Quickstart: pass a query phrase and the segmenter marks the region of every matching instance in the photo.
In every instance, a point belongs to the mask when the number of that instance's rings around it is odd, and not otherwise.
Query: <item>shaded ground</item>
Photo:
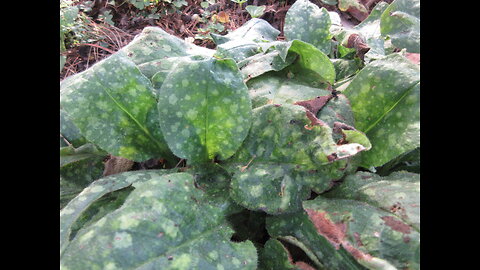
[[[60,80],[86,69],[96,62],[115,52],[128,43],[147,26],[157,26],[169,33],[183,39],[188,38],[193,39],[196,45],[214,48],[215,44],[209,39],[194,39],[197,35],[208,34],[207,28],[212,21],[220,22],[214,16],[222,18],[221,23],[224,29],[220,34],[224,34],[239,27],[252,18],[245,9],[246,5],[266,6],[265,12],[260,18],[266,20],[274,27],[281,31],[278,39],[283,39],[283,28],[286,12],[296,0],[249,0],[241,7],[232,0],[218,0],[212,5],[205,9],[200,4],[206,0],[185,0],[189,4],[180,8],[173,9],[172,6],[161,1],[156,5],[156,11],[148,8],[142,10],[138,9],[125,0],[115,1],[99,0],[91,1],[79,0],[74,4],[86,6],[85,15],[85,23],[88,29],[89,42],[67,46],[67,59],[63,70],[60,74]],[[353,10],[340,11],[336,5],[326,5],[320,0],[309,0],[313,3],[330,11],[335,11],[340,14],[344,25],[353,26],[359,23],[363,17]],[[381,0],[359,0],[369,11]],[[152,14],[161,18],[152,18]],[[382,0],[389,3],[393,0]],[[198,20],[199,16],[204,20]]]

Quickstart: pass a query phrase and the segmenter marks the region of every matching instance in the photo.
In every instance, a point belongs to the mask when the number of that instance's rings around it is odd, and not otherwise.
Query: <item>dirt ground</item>
[[[195,20],[195,16],[202,15],[205,11],[200,4],[206,0],[187,0],[188,5],[178,9],[182,12],[168,12],[168,6],[161,1],[157,5],[159,13],[162,9],[166,14],[158,19],[146,18],[142,11],[124,1],[115,1],[114,6],[112,1],[102,0],[89,1],[81,0],[76,2],[77,5],[90,4],[90,10],[85,12],[88,26],[95,31],[88,33],[94,37],[92,42],[81,43],[70,47],[65,54],[67,58],[64,68],[60,74],[60,80],[86,69],[96,62],[117,51],[128,43],[147,26],[156,26],[160,27],[169,33],[183,39],[192,38],[201,33],[201,29],[206,27],[205,23]],[[283,27],[286,13],[295,0],[278,1],[274,0],[249,0],[241,7],[232,0],[217,0],[215,4],[211,5],[206,9],[212,14],[219,15],[227,18],[223,24],[225,30],[219,33],[224,34],[239,27],[251,18],[249,14],[245,9],[245,5],[266,5],[264,14],[260,18],[269,22],[272,26],[281,31],[279,39],[283,39]],[[319,0],[309,0],[313,3],[330,11],[335,11],[339,13],[344,25],[353,26],[359,23],[363,19],[353,10],[340,11],[336,5],[328,5]],[[201,39],[195,39],[194,44],[214,49],[215,45],[211,40]],[[381,0],[358,0],[370,11]],[[115,25],[105,23],[101,16],[106,12],[112,15],[111,20]],[[393,0],[382,0],[389,3]]]

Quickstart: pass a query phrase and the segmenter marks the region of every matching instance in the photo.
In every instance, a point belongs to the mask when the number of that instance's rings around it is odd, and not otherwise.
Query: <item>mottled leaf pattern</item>
[[[310,269],[419,269],[420,229],[419,174],[401,170],[419,171],[419,98],[420,90],[419,65],[410,63],[405,52],[417,52],[419,48],[419,0],[396,0],[390,5],[380,1],[367,18],[364,7],[372,4],[354,0],[338,0],[338,7],[363,22],[353,28],[343,26],[339,16],[307,0],[297,0],[287,11],[284,31],[287,41],[276,40],[280,32],[262,19],[253,19],[225,36],[210,34],[218,47],[214,50],[196,46],[155,27],[147,27],[129,44],[113,55],[97,63],[87,70],[64,79],[60,84],[60,165],[61,169],[60,254],[61,269]],[[166,159],[165,170],[128,171],[99,179],[106,153],[133,161]],[[357,171],[359,166],[378,173]]]
[[[231,58],[238,62],[264,51],[263,45],[267,42],[275,41],[280,32],[263,19],[253,18],[237,29],[226,35],[222,36],[215,34],[211,34],[212,37],[217,45],[217,50],[215,54],[219,57],[226,58]]]
[[[361,201],[382,209],[395,215],[416,230],[420,231],[420,175],[408,172],[394,172],[388,176],[382,177],[372,173],[366,172],[359,172],[355,174],[347,176],[342,184],[324,196],[331,198],[337,198]]]
[[[293,212],[301,209],[301,202],[307,199],[312,189],[316,192],[321,193],[330,188],[334,180],[340,179],[347,164],[344,160],[336,160],[355,155],[357,151],[368,150],[370,146],[367,137],[355,130],[344,130],[335,126],[331,128],[326,124],[312,123],[312,119],[308,117],[306,109],[300,106],[288,104],[281,105],[265,105],[254,109],[254,121],[249,135],[242,146],[234,157],[228,161],[234,173],[231,184],[231,195],[233,200],[250,210],[263,211],[269,214],[276,214]],[[337,145],[333,139],[332,132],[338,129],[341,138],[345,138],[346,144]],[[354,148],[360,146],[360,150]]]
[[[87,141],[82,135],[78,129],[69,118],[67,113],[64,110],[60,109],[60,135],[70,144],[74,147],[79,147],[86,143],[87,143]]]
[[[325,96],[331,94],[328,90],[311,87],[293,79],[289,79],[285,74],[268,73],[260,77],[251,80],[247,82],[250,97],[252,101],[253,109],[268,104],[292,104],[298,101],[312,99],[318,96]]]
[[[299,40],[295,40],[287,42],[277,41],[263,44],[262,52],[258,53],[239,62],[239,66],[246,80],[256,77],[269,71],[276,71],[285,70],[285,73],[289,73],[291,77],[296,76],[304,80],[315,87],[321,86],[318,83],[328,83],[333,84],[335,77],[335,68],[327,56],[312,45]]]
[[[297,0],[289,9],[286,15],[284,29],[285,35],[288,40],[292,40],[297,39],[309,43],[313,45],[325,54],[329,54],[331,49],[331,42],[330,40],[332,36],[329,30],[330,30],[331,23],[330,16],[325,8],[321,8],[307,0]]]
[[[135,39],[119,51],[124,54],[132,60],[135,64],[140,65],[155,60],[159,60],[173,57],[177,57],[191,55],[198,55],[207,57],[213,55],[215,51],[189,43],[175,36],[169,34],[159,27],[145,27],[141,33],[134,38]]]
[[[348,97],[352,104],[355,120],[355,127],[359,130],[364,131],[372,144],[372,150],[362,153],[361,165],[367,168],[382,165],[401,154],[418,147],[420,142],[419,133],[420,128],[419,123],[420,112],[419,108],[420,104],[419,67],[411,63],[405,58],[398,54],[392,54],[382,59],[373,61],[358,73],[343,93]]]
[[[296,211],[301,209],[301,202],[307,199],[310,194],[310,190],[304,187],[301,183],[301,178],[295,176],[292,169],[293,165],[283,165],[255,163],[247,168],[243,171],[239,171],[233,176],[231,187],[231,197],[239,204],[251,210],[260,210],[270,214],[276,214]]]
[[[380,177],[374,174],[366,172],[360,172],[347,177],[342,185],[323,195],[303,203],[304,213],[299,213],[267,218],[267,227],[271,235],[275,237],[293,237],[300,243],[299,247],[306,250],[307,254],[313,253],[317,259],[332,269],[351,269],[341,265],[350,261],[347,257],[351,256],[360,264],[370,269],[419,269],[419,225],[419,206],[419,175],[406,172],[397,172],[387,177]]]
[[[167,170],[150,170],[138,172],[138,171],[127,172],[102,178],[92,183],[86,188],[65,207],[60,212],[60,253],[62,254],[69,243],[69,239],[71,232],[71,227],[89,206],[106,194],[129,186],[138,181],[145,181],[154,177],[170,172]]]
[[[367,18],[359,24],[354,27],[358,32],[365,40],[370,49],[365,55],[365,61],[368,62],[375,59],[379,59],[383,57],[387,54],[384,48],[384,36],[382,36],[380,29],[380,18],[385,10],[389,5],[385,2],[379,2],[372,10]]]
[[[380,23],[382,35],[386,36],[388,35],[392,40],[392,44],[399,48],[406,48],[407,51],[413,53],[420,53],[420,0],[394,0],[383,13],[381,17],[381,23]]]
[[[229,227],[224,215],[222,208],[210,205],[207,201],[202,200],[203,192],[195,188],[192,175],[184,173],[178,173],[153,177],[149,181],[137,184],[121,208],[105,216],[94,224],[79,231],[61,258],[61,269],[210,269],[221,267],[225,269],[256,269],[257,263],[256,249],[250,241],[239,243],[234,243],[229,240],[234,230]]]
[[[304,128],[311,124],[311,120],[307,117],[305,109],[300,106],[288,104],[278,105],[270,104],[253,109],[253,122],[250,132],[242,146],[235,155],[234,160],[246,163],[254,158],[255,162],[272,162],[301,165],[307,168],[314,169],[320,165],[327,164],[328,162],[327,156],[336,151],[336,145],[331,136],[331,128],[325,125],[314,125],[310,128]]]
[[[185,61],[177,65],[175,70],[168,75],[161,87],[158,108],[160,115],[160,127],[170,148],[176,156],[187,159],[192,163],[205,162],[214,158],[225,159],[234,154],[248,133],[251,120],[251,102],[248,96],[247,88],[234,61],[230,59],[222,60],[210,59],[199,61]]]
[[[150,81],[142,75],[136,66],[121,53],[117,53],[96,64],[76,77],[61,89],[60,103],[62,107],[69,115],[72,121],[87,139],[113,155],[137,161],[141,161],[149,159],[162,157],[172,160],[173,157],[166,144],[158,127],[158,114],[156,108],[156,102]]]

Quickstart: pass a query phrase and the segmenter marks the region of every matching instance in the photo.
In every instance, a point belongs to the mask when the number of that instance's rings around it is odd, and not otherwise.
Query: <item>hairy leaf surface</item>
[[[154,176],[148,181],[141,183],[137,183],[122,207],[105,216],[94,224],[80,231],[65,251],[61,260],[61,269],[207,269],[215,269],[220,266],[226,269],[256,269],[257,261],[256,249],[250,241],[236,243],[229,241],[233,231],[228,225],[222,208],[208,203],[204,198],[204,193],[200,190],[195,188],[192,175],[184,173],[178,173],[162,176]]]
[[[309,43],[313,45],[325,54],[329,54],[331,49],[331,41],[332,36],[330,32],[331,21],[328,12],[325,8],[321,8],[307,0],[297,0],[289,9],[286,15],[284,29],[285,35],[288,40],[292,40],[297,39]]]
[[[420,112],[419,108],[420,104],[419,67],[411,63],[405,58],[398,54],[392,54],[384,58],[372,62],[359,72],[343,92],[351,102],[357,129],[365,132],[372,144],[372,149],[362,154],[361,165],[367,168],[382,165],[404,152],[412,150],[420,145],[419,129]]]
[[[69,239],[71,232],[72,226],[77,220],[87,209],[92,204],[106,194],[129,186],[138,181],[145,181],[169,172],[168,170],[149,170],[140,172],[134,171],[117,174],[102,178],[92,183],[77,196],[72,200],[60,212],[60,253],[62,254],[69,243]]]
[[[149,159],[162,157],[172,160],[173,156],[168,148],[158,127],[158,114],[156,108],[156,102],[151,83],[146,77],[142,75],[134,63],[121,53],[117,53],[96,64],[89,69],[79,74],[71,80],[61,89],[60,102],[61,106],[69,115],[71,120],[88,140],[113,155],[136,161],[141,161]]]
[[[230,59],[221,60],[213,59],[194,61],[185,61],[177,65],[176,69],[169,74],[162,85],[158,105],[158,110],[160,114],[160,126],[168,145],[175,155],[187,159],[192,163],[205,162],[217,157],[222,160],[228,158],[233,155],[247,135],[251,121],[251,102],[248,96],[247,88],[244,83],[241,75],[234,61]]]

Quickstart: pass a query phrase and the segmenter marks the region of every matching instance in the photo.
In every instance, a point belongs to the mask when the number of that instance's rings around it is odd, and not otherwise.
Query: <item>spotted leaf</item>
[[[69,118],[67,114],[64,110],[60,109],[60,136],[65,140],[66,144],[67,142],[74,147],[79,147],[87,143],[87,141],[82,135],[79,130],[73,123]]]
[[[301,202],[307,199],[311,190],[321,193],[332,187],[333,181],[340,179],[347,164],[347,158],[370,148],[368,140],[363,134],[355,130],[344,130],[338,127],[331,128],[325,123],[318,119],[301,106],[289,104],[277,105],[272,104],[262,106],[253,110],[254,120],[250,133],[237,153],[225,163],[233,174],[230,192],[232,198],[239,204],[249,209],[274,214],[293,212],[301,209]],[[337,145],[333,138],[333,132],[338,130],[342,138],[345,137],[345,144]]]
[[[351,102],[355,120],[355,127],[364,132],[372,143],[372,150],[362,153],[361,166],[368,168],[382,165],[399,155],[418,147],[420,143],[419,125],[420,115],[420,104],[419,67],[411,63],[404,57],[398,54],[392,54],[384,58],[372,62],[359,72],[343,92]]]
[[[382,14],[380,26],[382,35],[389,36],[392,40],[392,44],[398,48],[406,48],[407,51],[411,53],[420,53],[420,0],[394,0]]]
[[[216,157],[221,160],[228,158],[233,155],[247,135],[251,121],[251,102],[248,95],[247,88],[234,61],[230,59],[222,60],[211,59],[207,60],[188,60],[178,64],[175,70],[170,73],[162,84],[158,105],[158,110],[160,114],[160,127],[170,148],[176,156],[189,160],[192,163],[200,163],[212,160]]]
[[[87,187],[77,196],[72,200],[60,212],[60,254],[62,254],[69,243],[73,225],[86,210],[95,202],[104,196],[104,195],[114,191],[122,189],[129,186],[138,181],[145,181],[152,178],[170,172],[167,170],[149,170],[140,172],[135,171],[118,174],[105,177],[93,182]]]
[[[198,55],[207,57],[212,56],[215,51],[189,43],[173,35],[169,34],[159,27],[147,27],[142,30],[142,32],[134,38],[134,40],[120,50],[123,53],[132,60],[135,64],[139,65],[147,63],[151,61],[166,59],[172,57],[177,57],[193,55]]]
[[[275,40],[280,33],[281,32],[271,26],[267,21],[257,18],[253,18],[237,29],[224,36],[213,34],[211,35],[217,45],[217,50],[215,54],[219,57],[227,58],[231,58],[236,61],[240,61],[256,54],[264,51],[264,44]]]
[[[325,54],[329,54],[331,49],[331,40],[332,36],[330,32],[331,21],[329,13],[325,8],[321,8],[307,0],[298,0],[290,7],[286,15],[284,29],[285,35],[288,40],[292,40],[297,39],[309,43],[313,45]]]
[[[201,190],[195,188],[193,178],[190,174],[182,173],[153,176],[150,180],[135,184],[135,188],[127,198],[122,207],[106,215],[102,219],[78,232],[61,257],[61,269],[201,269],[256,269],[257,263],[257,256],[255,246],[249,241],[235,243],[230,241],[233,231],[230,227],[225,217],[223,208],[209,204]]]
[[[325,195],[325,197],[332,198],[350,199],[364,202],[391,213],[395,215],[413,229],[420,231],[420,175],[414,173],[397,171],[387,176],[381,177],[375,174],[367,172],[357,172],[356,174],[347,176],[344,180],[343,183]]]
[[[269,73],[246,82],[248,87],[253,106],[255,108],[268,104],[292,104],[298,101],[312,99],[318,96],[328,96],[331,92],[325,89],[315,88],[304,84],[293,79],[289,79],[287,75],[282,73]]]
[[[151,83],[138,69],[135,64],[121,53],[117,53],[96,64],[89,69],[68,80],[61,89],[60,104],[87,140],[95,144],[112,155],[119,156],[136,161],[141,161],[153,158],[165,158],[173,163],[173,156],[168,148],[158,127],[158,114],[156,108],[156,102]]]
[[[326,83],[333,84],[335,77],[335,69],[332,63],[326,55],[312,45],[299,40],[294,40],[286,42],[280,41],[267,43],[263,45],[264,49],[255,55],[247,58],[238,63],[246,80],[256,77],[269,71],[278,71],[283,70],[284,73],[289,73],[290,78],[296,76],[297,80],[302,79],[314,87],[318,87]]]

